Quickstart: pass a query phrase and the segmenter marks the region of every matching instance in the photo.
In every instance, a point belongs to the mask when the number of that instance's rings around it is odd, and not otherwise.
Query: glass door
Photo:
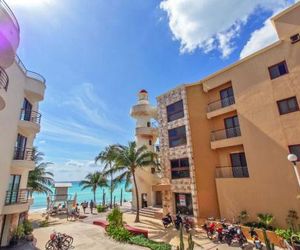
[[[249,173],[248,172],[246,159],[244,151],[240,153],[236,153],[230,154],[230,156],[231,160],[233,177],[249,177]]]
[[[17,203],[18,199],[19,188],[20,184],[21,176],[19,175],[11,175],[10,177],[8,189],[6,196],[6,204],[12,204]]]
[[[220,95],[221,103],[222,107],[224,107],[234,104],[234,96],[232,87],[231,87],[224,89],[220,91]]]
[[[21,119],[27,121],[31,121],[32,105],[29,101],[25,98],[23,102],[23,117],[21,117]]]
[[[236,137],[236,136],[240,136],[240,132],[238,116],[237,115],[235,116],[224,119],[225,126],[226,130],[226,134],[227,138]]]
[[[24,136],[20,134],[18,134],[16,144],[15,159],[19,160],[23,160],[25,156],[26,146],[27,142],[27,138]]]

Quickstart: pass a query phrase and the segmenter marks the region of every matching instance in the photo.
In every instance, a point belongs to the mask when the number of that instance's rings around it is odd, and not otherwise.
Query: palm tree
[[[110,190],[110,208],[112,208],[113,200],[113,192],[115,188],[116,185],[113,182],[113,177],[112,172],[111,170],[115,167],[114,162],[115,164],[116,152],[115,147],[112,145],[111,145],[107,147],[102,151],[100,152],[98,156],[96,156],[95,161],[97,163],[99,161],[104,164],[103,173],[104,176],[109,176],[110,178],[110,186],[109,184]]]
[[[80,186],[82,186],[82,190],[89,188],[91,188],[93,193],[94,199],[94,203],[96,203],[96,191],[98,187],[106,187],[107,185],[107,180],[103,174],[99,172],[94,172],[96,173],[89,173],[85,178],[85,180],[83,180],[80,182]]]
[[[51,164],[53,163],[49,162],[43,162],[44,155],[43,153],[38,151],[38,150],[35,146],[33,149],[32,159],[35,163],[35,169],[29,172],[28,179],[27,187],[30,188],[30,197],[32,197],[33,192],[43,193],[47,194],[52,193],[51,187],[53,186],[54,182],[53,178],[54,174],[46,170],[47,167]]]
[[[136,142],[128,142],[128,146],[116,145],[114,146],[115,152],[115,166],[109,172],[114,175],[117,174],[118,176],[114,178],[113,182],[117,183],[125,181],[125,189],[127,189],[131,183],[131,179],[133,179],[134,186],[135,190],[136,200],[136,215],[135,222],[139,222],[139,197],[138,188],[136,180],[136,175],[135,173],[136,169],[148,166],[154,165],[155,163],[156,154],[147,150],[147,148],[145,145],[141,147],[137,148]]]

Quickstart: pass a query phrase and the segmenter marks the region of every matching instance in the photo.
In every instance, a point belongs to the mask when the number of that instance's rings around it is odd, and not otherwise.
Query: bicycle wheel
[[[47,250],[56,250],[57,248],[55,246],[54,242],[50,240],[46,243],[45,248]]]

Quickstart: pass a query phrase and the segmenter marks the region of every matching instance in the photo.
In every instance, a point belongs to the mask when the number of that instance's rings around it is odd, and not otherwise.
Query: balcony
[[[218,130],[211,132],[211,148],[214,149],[220,148],[234,146],[243,144],[242,143],[242,138],[241,136],[240,127],[233,127],[233,128]]]
[[[136,130],[136,135],[147,136],[153,136],[157,137],[158,135],[158,129],[153,127],[137,127]]]
[[[34,155],[34,150],[31,148],[25,148],[15,147],[15,149],[12,163],[12,167],[15,168],[16,171],[22,171],[23,169],[32,170],[35,168],[35,165],[33,157]]]
[[[234,96],[230,96],[230,97],[225,98],[209,103],[207,109],[207,118],[209,119],[214,117],[220,115],[236,110],[235,104],[235,100]]]
[[[1,25],[0,30],[0,49],[1,53],[0,60],[0,66],[4,67],[5,68],[9,67],[14,61],[15,56],[17,48],[18,48],[20,40],[20,31],[17,19],[16,18],[11,10],[4,0],[0,0],[0,21]]]
[[[248,170],[247,166],[234,167],[230,166],[217,166],[216,169],[216,178],[248,178],[249,176]]]
[[[5,201],[5,205],[3,209],[3,214],[12,214],[24,212],[28,210],[29,208],[29,189],[19,189],[21,190],[11,191],[7,191],[6,194]]]
[[[40,130],[41,114],[35,111],[21,109],[19,124],[19,128],[21,132],[27,136],[28,136],[34,133],[38,133]]]
[[[35,72],[27,70],[25,66],[21,60],[17,55],[16,57],[16,62],[25,75],[26,76],[26,80],[25,91],[27,95],[36,101],[40,101],[43,100],[46,86],[45,84],[46,82],[45,78],[41,75]]]

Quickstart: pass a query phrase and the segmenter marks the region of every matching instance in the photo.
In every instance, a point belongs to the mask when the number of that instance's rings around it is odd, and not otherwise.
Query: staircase
[[[146,208],[141,208],[140,211],[140,216],[142,216],[150,218],[157,218],[157,214],[160,213],[162,213],[162,209],[161,208],[149,207],[144,207]]]

